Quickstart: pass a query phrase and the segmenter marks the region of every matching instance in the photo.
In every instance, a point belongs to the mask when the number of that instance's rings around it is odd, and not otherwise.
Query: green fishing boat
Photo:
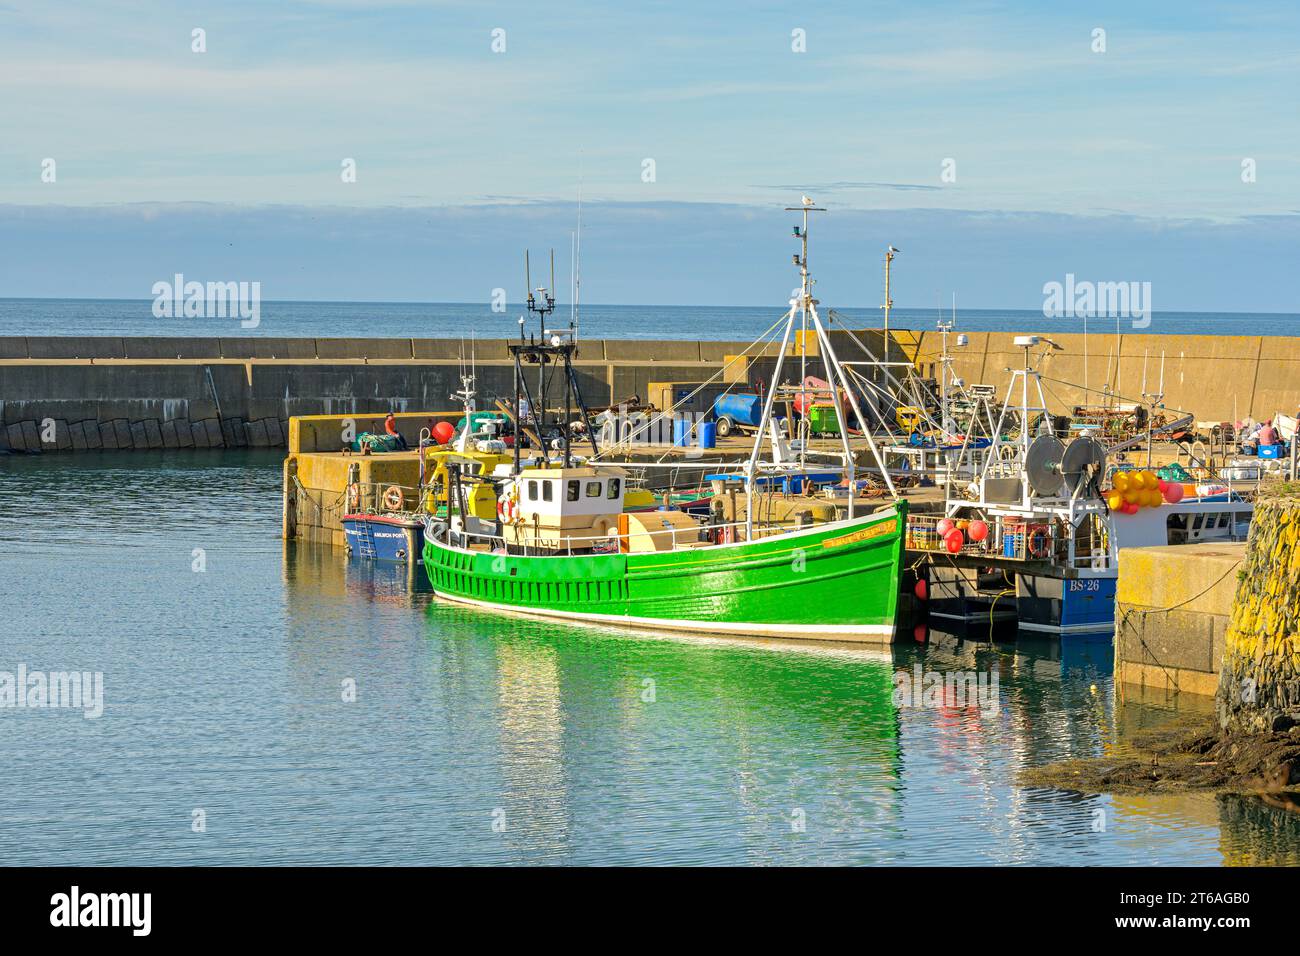
[[[764,520],[776,476],[808,474],[812,455],[801,441],[793,450],[772,410],[779,388],[769,388],[752,450],[742,473],[746,483],[744,520],[726,520],[720,509],[699,516],[670,506],[651,511],[623,511],[627,472],[602,460],[593,438],[593,457],[577,465],[570,453],[568,431],[563,432],[561,462],[521,460],[520,440],[514,441],[513,463],[498,465],[490,474],[464,473],[450,463],[451,518],[427,518],[423,564],[437,598],[485,608],[567,620],[635,627],[739,635],[885,643],[894,638],[907,518],[907,502],[898,496],[869,430],[863,435],[892,501],[855,501],[855,457],[846,432],[839,429],[843,452],[828,453],[844,473],[848,500],[814,521],[810,510],[785,521]],[[772,381],[777,383],[796,325],[802,325],[804,342],[814,335],[831,382],[835,421],[847,421],[845,401],[858,421],[867,422],[818,315],[807,265],[808,213],[818,211],[805,200],[799,257],[802,286],[791,301]],[[555,300],[542,288],[539,304],[529,292],[528,307],[543,317],[542,333],[509,347],[515,362],[515,409],[528,409],[534,434],[544,431],[524,373],[525,365],[567,380],[582,409],[571,365],[577,331],[546,329],[544,321]],[[458,505],[481,496],[488,486],[497,501],[494,515]],[[568,422],[571,408],[567,392],[562,421]],[[538,394],[547,394],[546,378],[538,377]],[[767,442],[772,450],[770,461],[759,461]],[[522,410],[516,434],[528,431]]]
[[[889,642],[894,634],[907,504],[901,500],[873,514],[736,543],[711,545],[693,540],[663,551],[543,555],[500,553],[455,546],[427,535],[424,565],[438,597],[473,605],[556,618],[629,626],[776,637]]]

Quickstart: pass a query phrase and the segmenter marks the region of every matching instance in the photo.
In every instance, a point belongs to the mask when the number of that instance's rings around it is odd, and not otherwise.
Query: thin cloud
[[[923,184],[858,181],[840,181],[827,183],[756,185],[751,188],[807,192],[832,192],[859,190],[920,191],[941,191],[943,187]]]

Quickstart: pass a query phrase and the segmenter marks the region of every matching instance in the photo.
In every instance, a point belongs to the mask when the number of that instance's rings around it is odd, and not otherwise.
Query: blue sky
[[[896,303],[923,307],[954,293],[970,307],[1037,307],[1043,284],[1071,272],[1097,279],[1154,281],[1156,308],[1300,310],[1291,276],[1300,246],[1300,9],[1289,3],[960,3],[490,3],[285,0],[275,3],[0,0],[0,295],[147,295],[151,283],[178,270],[197,277],[261,280],[267,298],[479,300],[513,279],[523,242],[568,253],[579,181],[584,195],[584,290],[589,301],[762,303],[790,287],[788,225],[779,210],[805,191],[831,210],[813,248],[822,283],[850,306],[879,302],[878,255],[888,241],[903,247]],[[206,53],[191,52],[193,29],[206,30]],[[356,182],[341,181],[341,162],[356,160]],[[56,160],[56,182],[41,182],[44,159]],[[1242,182],[1242,160],[1254,160],[1256,181]],[[1105,30],[1105,52],[1094,52],[1094,30]],[[504,30],[505,52],[492,52],[496,29]],[[806,37],[806,52],[792,50],[794,30]]]

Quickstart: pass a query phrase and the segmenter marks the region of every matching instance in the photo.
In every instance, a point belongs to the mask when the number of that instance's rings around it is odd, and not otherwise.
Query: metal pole
[[[513,376],[514,394],[514,409],[515,439],[513,447],[513,471],[516,476],[520,471],[520,452],[523,435],[523,418],[520,407],[521,388],[520,390],[522,372],[518,351],[512,346],[511,351],[514,358],[514,372]]]
[[[846,517],[851,520],[854,516],[854,497],[856,473],[854,459],[848,437],[848,424],[840,394],[841,377],[831,371],[831,350],[819,319],[814,308],[813,314],[820,347],[823,349],[823,354],[831,387],[833,405],[840,428],[841,440],[845,458],[845,468],[848,492]],[[869,427],[859,419],[859,424],[863,425],[864,431],[869,432]],[[844,383],[846,395],[849,391],[847,382]]]
[[[565,468],[571,467],[571,451],[570,428],[572,389],[572,376],[567,347],[562,353],[566,380],[565,385],[565,402],[564,419],[562,423],[563,451],[563,464]]]
[[[845,383],[845,390],[855,414],[863,428],[863,432],[873,456],[881,470],[882,476],[891,494],[897,499],[898,494],[874,440],[868,423],[862,414],[855,395],[849,386],[847,376],[834,351],[829,346],[829,338],[821,324],[815,310],[813,314],[814,320],[826,342],[829,362],[839,379]]]
[[[771,412],[787,346],[793,330],[796,306],[793,302],[786,318],[786,326],[772,377],[772,382],[767,393],[758,431],[746,467],[746,483],[747,503],[746,530],[747,540],[752,540],[753,521],[754,479],[758,455],[767,430],[775,427],[770,420]]]
[[[885,260],[885,287],[884,318],[884,360],[887,367],[889,360],[890,343],[889,330],[889,322],[892,303],[890,296],[890,273],[892,260],[894,254],[891,250],[887,250]]]

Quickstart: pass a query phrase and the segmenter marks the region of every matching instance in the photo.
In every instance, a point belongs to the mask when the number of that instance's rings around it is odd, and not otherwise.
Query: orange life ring
[[[1029,537],[1028,544],[1030,555],[1036,558],[1043,558],[1048,555],[1050,546],[1050,540],[1047,532],[1041,528],[1033,530]]]
[[[354,512],[359,511],[361,500],[361,489],[359,483],[353,482],[348,486],[346,494],[348,510]]]
[[[401,488],[394,485],[387,488],[383,494],[383,502],[388,511],[399,511],[403,509],[405,502],[405,497]]]

